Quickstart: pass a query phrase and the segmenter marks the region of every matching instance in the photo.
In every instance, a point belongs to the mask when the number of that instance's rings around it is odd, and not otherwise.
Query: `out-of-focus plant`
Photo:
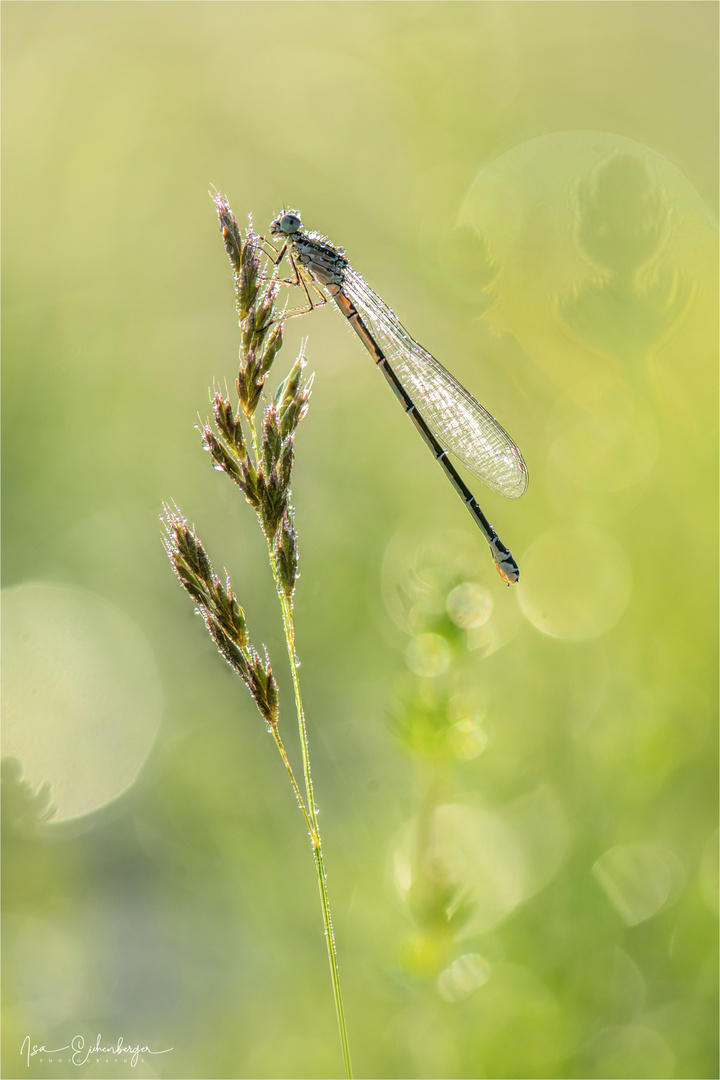
[[[236,381],[237,407],[216,388],[212,398],[213,426],[209,421],[202,426],[202,443],[215,468],[228,474],[255,512],[266,541],[269,561],[279,599],[292,678],[302,754],[304,792],[297,781],[280,733],[278,689],[266,648],[261,656],[251,641],[244,611],[235,595],[227,572],[223,581],[215,572],[200,538],[177,507],[164,506],[165,548],[179,582],[192,598],[218,650],[246,686],[279,751],[307,827],[316,868],[338,1024],[346,1076],[352,1075],[335,944],[310,766],[308,737],[299,681],[293,614],[293,596],[298,573],[298,541],[290,498],[295,433],[308,408],[313,376],[303,381],[305,362],[302,352],[272,397],[263,398],[266,379],[282,345],[283,325],[274,307],[279,285],[277,273],[263,253],[263,239],[253,231],[251,218],[244,238],[225,197],[217,193],[214,198],[224,243],[233,270],[241,339],[239,372]],[[256,428],[256,412],[263,402],[261,432]]]
[[[431,982],[442,992],[442,976],[463,952],[462,942],[476,906],[471,884],[463,879],[459,867],[447,859],[439,833],[438,815],[454,786],[454,771],[483,752],[486,737],[467,692],[468,676],[468,632],[483,625],[492,605],[486,588],[447,568],[440,573],[434,567],[419,566],[400,590],[399,605],[404,608],[402,620],[409,637],[405,658],[413,675],[404,681],[387,726],[416,764],[418,797],[408,845],[407,886],[405,894],[408,914],[415,928],[401,946],[400,964],[404,971],[422,982]]]

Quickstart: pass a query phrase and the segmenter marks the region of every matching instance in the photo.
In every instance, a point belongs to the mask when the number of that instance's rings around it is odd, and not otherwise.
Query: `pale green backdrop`
[[[162,553],[158,517],[162,500],[175,499],[202,536],[217,567],[228,566],[257,643],[266,642],[280,683],[283,733],[296,750],[279,615],[254,515],[201,449],[195,426],[213,380],[233,382],[238,343],[231,279],[208,192],[213,184],[262,232],[284,204],[337,243],[410,329],[502,421],[521,446],[530,470],[530,490],[516,502],[473,488],[522,568],[519,588],[505,589],[475,528],[358,342],[329,307],[289,324],[277,374],[287,371],[303,339],[316,380],[309,414],[298,433],[293,492],[302,546],[295,620],[354,1065],[358,1077],[716,1077],[716,366],[717,4],[700,2],[3,3],[4,806],[4,1077],[334,1077],[342,1074],[311,856],[282,766],[245,690],[218,657]],[[96,1054],[80,1065],[60,1049],[78,1035],[91,1045],[124,1044],[168,1053]]]

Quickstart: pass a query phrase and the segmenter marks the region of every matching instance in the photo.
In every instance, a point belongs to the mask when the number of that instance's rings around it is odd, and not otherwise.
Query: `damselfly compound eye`
[[[288,235],[298,231],[302,227],[302,223],[299,217],[293,214],[284,214],[279,222],[280,230],[284,233]]]

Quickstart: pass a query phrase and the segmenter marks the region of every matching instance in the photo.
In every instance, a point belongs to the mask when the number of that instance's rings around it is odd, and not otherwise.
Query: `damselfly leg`
[[[289,310],[284,309],[277,321],[282,321],[307,314],[316,308],[322,307],[328,302],[328,298],[321,290],[309,272],[301,273],[300,269],[293,258],[286,242],[279,251],[268,241],[262,236],[263,246],[263,253],[271,264],[278,268],[285,258],[293,270],[294,278],[278,278],[278,283],[285,287],[292,288],[301,287],[304,291],[307,302],[305,306]],[[310,293],[311,288],[316,297],[315,303]]]

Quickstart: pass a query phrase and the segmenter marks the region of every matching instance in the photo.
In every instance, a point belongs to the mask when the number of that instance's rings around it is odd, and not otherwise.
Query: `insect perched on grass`
[[[487,540],[494,561],[502,579],[509,584],[519,581],[518,565],[493,528],[447,455],[452,452],[468,470],[494,491],[511,498],[521,497],[528,484],[528,471],[518,447],[499,423],[440,363],[408,334],[393,312],[350,265],[343,249],[336,247],[319,233],[306,231],[297,212],[284,210],[270,224],[270,234],[284,241],[281,250],[276,252],[277,262],[286,256],[296,276],[285,284],[303,286],[308,302],[306,307],[287,314],[300,315],[314,308],[310,288],[323,304],[329,294],[370,353]]]

